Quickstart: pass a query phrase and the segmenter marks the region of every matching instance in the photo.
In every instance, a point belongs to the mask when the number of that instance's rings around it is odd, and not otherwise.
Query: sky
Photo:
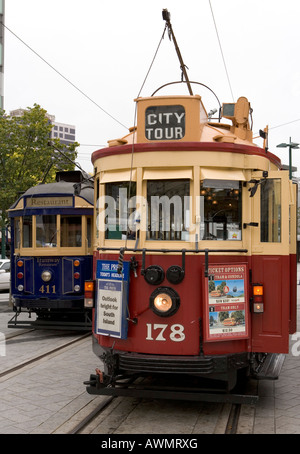
[[[171,14],[171,22],[190,80],[207,85],[216,95],[221,102],[234,102],[241,96],[247,97],[253,110],[253,132],[256,137],[259,130],[269,126],[269,150],[280,158],[283,164],[288,164],[288,149],[276,148],[279,143],[300,142],[300,41],[299,32],[300,0],[171,0],[152,0],[148,2],[141,0],[51,0],[5,0],[4,91],[4,108],[7,113],[14,109],[32,107],[37,103],[59,122],[76,125],[76,139],[80,144],[77,161],[86,172],[93,172],[91,157],[92,152],[107,145],[107,141],[125,136],[134,124],[135,110],[134,100],[138,95],[149,96],[159,87],[169,82],[181,80],[181,70],[174,46],[166,33],[161,42],[165,24],[162,18],[162,9],[167,8]],[[218,107],[217,101],[210,91],[198,85],[193,85],[194,94],[201,95],[207,112]],[[157,94],[188,94],[187,88],[175,86]],[[294,175],[300,177],[300,149],[293,151],[292,164],[299,169]],[[262,147],[263,141],[259,138],[254,141]]]

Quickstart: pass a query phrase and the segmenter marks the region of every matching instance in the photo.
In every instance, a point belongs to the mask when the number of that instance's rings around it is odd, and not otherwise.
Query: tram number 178
[[[149,323],[146,324],[147,328],[147,335],[146,340],[154,341],[165,341],[169,338],[172,341],[176,342],[180,342],[185,339],[184,328],[181,324],[174,324],[170,326],[167,324],[153,324]]]

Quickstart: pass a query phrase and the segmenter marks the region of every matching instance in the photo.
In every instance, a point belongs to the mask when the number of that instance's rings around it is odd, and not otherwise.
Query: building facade
[[[61,143],[65,145],[69,145],[75,142],[76,138],[76,127],[73,125],[61,123],[55,121],[55,116],[47,113],[46,115],[53,127],[50,134],[50,139],[59,139]],[[20,108],[10,111],[10,116],[18,117],[24,115],[25,109]]]

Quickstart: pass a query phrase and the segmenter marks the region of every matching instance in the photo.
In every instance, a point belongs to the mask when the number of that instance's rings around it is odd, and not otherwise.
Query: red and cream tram
[[[154,96],[137,99],[137,125],[123,138],[111,141],[108,147],[94,152],[92,158],[95,170],[95,195],[94,282],[87,282],[86,303],[94,306],[93,335],[93,349],[99,360],[96,374],[91,375],[87,390],[92,394],[129,395],[202,399],[201,381],[224,384],[226,393],[235,387],[241,370],[257,378],[277,378],[285,355],[289,350],[289,335],[296,331],[296,185],[290,180],[288,171],[282,169],[280,159],[265,148],[255,145],[249,119],[252,110],[246,97],[240,97],[236,103],[222,104],[219,121],[210,119],[198,94],[179,96]]]

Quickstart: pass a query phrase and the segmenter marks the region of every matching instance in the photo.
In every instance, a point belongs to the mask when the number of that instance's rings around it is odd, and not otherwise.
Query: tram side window
[[[240,181],[224,180],[212,180],[206,179],[201,182],[200,191],[200,215],[201,219],[200,232],[200,239],[205,240],[241,240],[242,222],[242,185]]]
[[[61,215],[61,247],[81,247],[82,243],[82,216],[67,216]]]
[[[281,242],[281,179],[266,179],[261,182],[261,219],[260,223],[261,227],[261,242]]]
[[[127,239],[135,239],[136,233],[136,226],[134,220],[136,189],[136,182],[114,182],[105,184],[105,239],[125,239],[127,234]]]
[[[32,247],[32,216],[24,216],[23,219],[22,239],[22,244],[24,248],[27,248]]]
[[[87,217],[87,239],[88,247],[91,247],[92,243],[92,219],[91,217]]]
[[[57,232],[56,215],[36,215],[36,247],[56,247],[57,243]]]
[[[186,179],[178,180],[148,180],[147,185],[148,225],[147,240],[189,240],[189,231],[188,233],[190,208],[189,204],[190,188],[190,180]]]
[[[20,247],[20,218],[18,217],[14,219],[14,245],[15,249],[19,249]]]

